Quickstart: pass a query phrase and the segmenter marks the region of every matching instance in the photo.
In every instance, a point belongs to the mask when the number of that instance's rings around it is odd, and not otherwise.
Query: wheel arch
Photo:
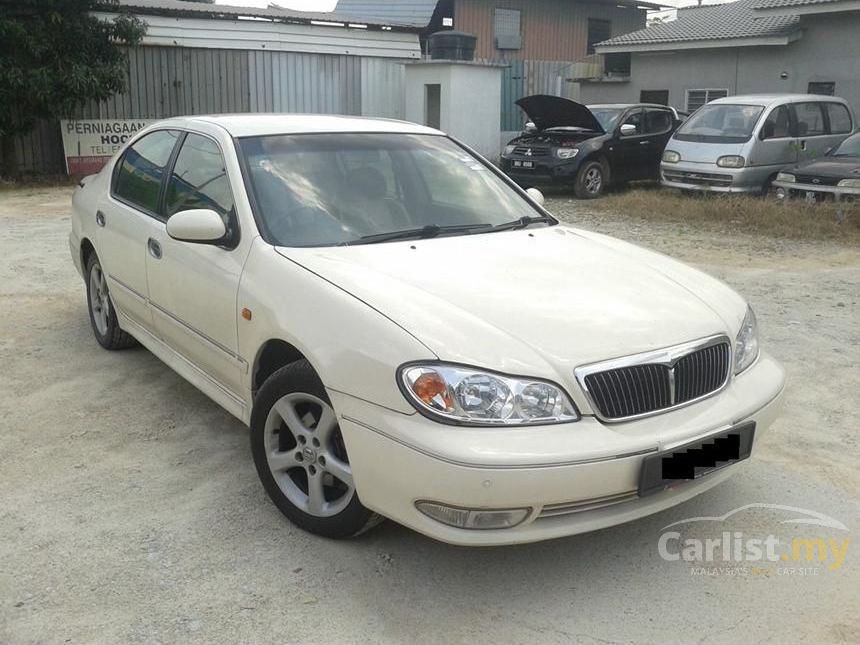
[[[262,343],[256,354],[252,368],[252,375],[251,386],[254,397],[260,388],[271,375],[282,367],[300,360],[307,360],[318,374],[318,370],[313,366],[313,362],[300,350],[293,344],[279,338],[271,338]]]
[[[87,264],[91,256],[96,253],[94,245],[88,237],[83,237],[81,240],[79,249],[81,266],[82,272],[85,272]]]

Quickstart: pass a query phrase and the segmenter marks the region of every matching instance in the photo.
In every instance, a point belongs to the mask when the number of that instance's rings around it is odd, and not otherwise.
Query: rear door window
[[[157,214],[161,186],[165,170],[180,133],[176,131],[160,130],[144,136],[127,149],[120,162],[114,176],[112,194],[117,198],[150,214]]]
[[[846,134],[852,132],[852,120],[849,111],[845,105],[838,103],[831,103],[829,102],[824,104],[829,118],[830,133],[835,134]]]
[[[810,136],[822,135],[826,134],[822,105],[816,102],[794,103],[794,107],[797,123],[797,136],[801,137]]]

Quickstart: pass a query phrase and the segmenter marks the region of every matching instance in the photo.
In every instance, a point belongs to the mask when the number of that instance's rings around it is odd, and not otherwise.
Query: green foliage
[[[130,14],[121,14],[111,21],[99,20],[88,13],[106,5],[116,4],[116,0],[0,0],[0,137],[29,132],[37,118],[63,118],[71,116],[76,108],[89,100],[104,100],[116,93],[124,91],[127,77],[126,58],[122,47],[138,45],[145,32],[145,24]]]

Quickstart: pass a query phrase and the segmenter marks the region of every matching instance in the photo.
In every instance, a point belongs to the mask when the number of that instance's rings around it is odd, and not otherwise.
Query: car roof
[[[159,125],[185,126],[193,128],[195,124],[213,124],[223,128],[234,137],[262,136],[280,134],[373,132],[378,133],[443,134],[437,130],[409,122],[390,119],[334,115],[266,113],[206,115],[173,118],[163,121]]]
[[[779,93],[773,93],[771,94],[761,94],[735,95],[713,100],[708,104],[737,104],[754,105],[767,107],[775,104],[797,102],[822,101],[836,102],[846,104],[843,98],[822,95]]]

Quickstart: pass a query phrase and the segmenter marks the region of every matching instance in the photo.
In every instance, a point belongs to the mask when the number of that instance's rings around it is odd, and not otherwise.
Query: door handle
[[[645,141],[640,141],[639,145],[649,145],[650,143],[650,141],[644,140]]]
[[[160,243],[156,240],[150,237],[147,244],[149,252],[152,257],[156,259],[161,259],[162,255],[162,249]]]
[[[101,227],[105,227],[106,221],[105,216],[103,212],[99,210],[99,211],[96,212],[95,219],[97,225]]]
[[[800,142],[801,150],[805,151],[807,147],[807,143],[805,139]]]

